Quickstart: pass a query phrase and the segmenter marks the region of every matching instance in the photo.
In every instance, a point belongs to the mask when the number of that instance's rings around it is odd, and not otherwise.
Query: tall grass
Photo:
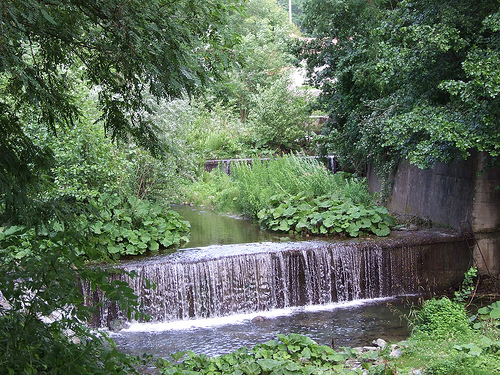
[[[349,200],[356,204],[368,205],[374,202],[373,196],[368,192],[364,179],[351,177],[343,173],[332,174],[321,162],[315,159],[307,159],[291,155],[269,160],[254,159],[251,165],[244,163],[231,165],[231,176],[224,175],[221,171],[204,175],[204,179],[191,187],[186,199],[195,204],[211,205],[218,211],[229,211],[241,213],[256,219],[259,210],[268,207],[272,197],[278,194],[289,196],[303,195],[309,197],[315,197],[327,195],[344,200]]]

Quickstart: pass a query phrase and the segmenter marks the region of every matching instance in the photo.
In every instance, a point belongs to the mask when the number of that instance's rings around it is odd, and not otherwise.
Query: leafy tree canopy
[[[358,168],[367,160],[379,166],[386,165],[387,161],[402,157],[423,168],[432,166],[437,161],[449,162],[457,157],[467,158],[472,150],[484,151],[492,157],[498,156],[500,151],[499,125],[500,113],[500,19],[499,4],[497,0],[459,1],[444,0],[400,1],[376,0],[310,0],[306,5],[303,25],[314,38],[303,45],[300,51],[307,60],[311,82],[322,88],[321,103],[331,116],[324,131],[327,150],[338,152],[343,159]]]
[[[159,98],[177,96],[184,92],[193,93],[219,75],[220,68],[230,61],[228,56],[235,38],[226,27],[228,15],[238,9],[240,2],[220,0],[203,1],[183,0],[121,1],[117,0],[95,1],[63,0],[47,1],[14,0],[0,2],[0,134],[0,196],[7,208],[20,207],[34,182],[40,181],[40,172],[50,164],[51,150],[37,145],[24,131],[25,124],[36,122],[53,133],[58,126],[74,126],[81,113],[75,101],[76,77],[67,72],[77,69],[81,72],[79,78],[99,90],[98,106],[102,113],[101,119],[108,134],[117,139],[126,139],[131,135],[139,145],[149,148],[153,153],[161,154],[163,149],[154,125],[148,119],[149,108],[143,96],[147,91]]]
[[[217,101],[234,108],[238,113],[242,122],[246,121],[249,114],[255,106],[252,95],[273,84],[278,80],[284,66],[291,66],[294,59],[289,47],[291,39],[290,34],[298,32],[295,26],[291,25],[288,21],[286,12],[278,7],[274,0],[249,0],[244,14],[234,14],[229,24],[229,28],[241,35],[241,41],[235,49],[235,65],[216,86],[214,90],[210,92]]]
[[[166,151],[165,140],[155,124],[164,125],[155,115],[154,106],[171,97],[195,93],[204,85],[212,84],[222,68],[230,62],[229,53],[236,38],[226,28],[228,15],[239,10],[240,0],[154,0],[143,2],[132,0],[39,0],[0,1],[0,259],[0,366],[5,374],[122,374],[134,372],[135,361],[117,351],[112,340],[85,327],[95,310],[83,296],[82,288],[104,291],[109,301],[117,301],[128,314],[138,313],[136,298],[127,283],[113,281],[111,265],[105,271],[87,261],[103,259],[102,246],[112,254],[147,248],[152,249],[178,242],[181,233],[168,225],[175,221],[186,231],[186,224],[158,207],[139,199],[152,194],[154,173],[142,173],[138,167],[136,183],[121,187],[122,174],[130,175],[132,161],[150,161],[135,153],[140,151],[123,148],[117,151],[92,122],[97,118],[111,139],[137,144],[160,156]],[[129,248],[117,248],[107,241],[122,229],[122,235],[113,237],[122,245],[124,233],[130,241]],[[135,196],[122,203],[115,193],[117,185],[128,193],[135,190]],[[64,216],[55,216],[56,208],[62,199],[69,199],[71,204],[58,206],[69,209]],[[157,233],[159,238],[153,238],[148,231]],[[103,231],[115,233],[105,238]]]
[[[291,1],[292,9],[292,22],[297,25],[300,26],[302,22],[304,7],[305,4],[307,0],[293,0]],[[276,0],[277,4],[281,7],[288,12],[289,12],[290,1],[288,0]]]

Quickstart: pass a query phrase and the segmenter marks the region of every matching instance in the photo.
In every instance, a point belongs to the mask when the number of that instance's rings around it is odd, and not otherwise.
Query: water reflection
[[[238,244],[257,242],[274,242],[290,240],[292,237],[263,230],[257,225],[248,220],[238,219],[226,215],[214,213],[213,211],[187,206],[174,206],[173,209],[182,215],[184,220],[188,220],[191,224],[191,230],[190,241],[182,247],[184,248],[199,247],[213,245]]]

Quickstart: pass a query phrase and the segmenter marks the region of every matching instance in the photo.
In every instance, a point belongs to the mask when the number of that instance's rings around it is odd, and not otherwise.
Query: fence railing
[[[244,163],[251,164],[254,159],[248,158],[244,158],[242,159],[214,159],[206,160],[205,167],[205,171],[209,172],[217,168],[221,169],[230,176],[231,172],[231,163]],[[326,157],[314,156],[303,156],[302,158],[306,159],[310,159],[325,160],[326,167],[334,174],[337,170],[337,161],[335,155],[324,156]],[[265,160],[269,160],[272,158],[259,158],[263,161]]]

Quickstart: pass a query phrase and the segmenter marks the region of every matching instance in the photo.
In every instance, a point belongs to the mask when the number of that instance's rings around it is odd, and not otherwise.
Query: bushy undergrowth
[[[230,211],[244,214],[259,222],[263,227],[276,231],[298,233],[304,235],[310,234],[333,235],[347,235],[355,237],[363,233],[373,233],[380,236],[387,235],[393,222],[386,209],[375,205],[373,196],[369,193],[364,179],[356,178],[343,173],[332,174],[318,160],[302,158],[293,155],[269,160],[253,160],[251,165],[247,163],[231,165],[231,177],[220,171],[204,175],[204,179],[191,187],[188,199],[195,204],[211,205],[218,211]]]
[[[132,196],[125,198],[118,195],[103,194],[97,199],[92,201],[95,214],[89,218],[91,223],[90,228],[91,241],[101,249],[104,258],[109,257],[116,258],[126,255],[138,255],[150,251],[158,251],[160,247],[167,248],[173,246],[178,246],[188,241],[187,235],[190,227],[189,222],[180,219],[180,215],[176,212],[145,200]]]
[[[471,329],[469,320],[463,304],[453,301],[446,297],[436,299],[432,299],[425,301],[421,309],[418,313],[415,320],[413,329],[415,333],[428,335],[430,337],[436,339],[441,339],[456,335],[462,335],[470,333]]]
[[[276,340],[272,340],[265,343],[256,345],[252,349],[242,348],[231,353],[217,357],[211,357],[204,355],[198,355],[193,352],[180,352],[171,356],[174,361],[160,360],[157,364],[162,375],[226,374],[251,375],[308,375],[361,374],[361,371],[353,372],[345,362],[349,358],[357,358],[358,354],[349,349],[337,351],[325,345],[320,345],[306,336],[295,334],[286,335],[278,334]],[[366,367],[370,369],[370,374],[392,374],[392,372],[385,372],[386,365],[372,365],[367,362],[365,368],[359,369],[364,372]],[[183,357],[183,362],[176,362]],[[362,354],[358,358],[363,361]]]
[[[94,287],[103,290],[109,300],[119,302],[123,310],[130,314],[138,313],[136,298],[129,286],[111,278],[111,271],[89,266],[80,254],[89,252],[90,243],[80,229],[55,223],[49,223],[42,228],[35,229],[20,226],[0,227],[0,325],[0,373],[9,375],[26,374],[49,374],[53,375],[86,374],[126,374],[133,371],[134,359],[118,352],[110,339],[92,330],[84,324],[94,311],[92,307],[86,306],[79,284],[83,279]]]
[[[238,203],[241,209],[246,213],[256,218],[259,211],[270,206],[272,196],[279,194],[287,196],[295,196],[300,194],[311,197],[317,197],[325,195],[332,195],[342,199],[349,199],[355,204],[373,204],[373,197],[367,190],[365,180],[349,176],[343,173],[332,174],[321,162],[315,159],[309,159],[291,155],[268,160],[253,160],[251,165],[245,163],[235,164],[231,169],[232,177],[240,192]]]
[[[394,362],[402,374],[412,368],[421,368],[424,375],[477,375],[500,374],[500,301],[478,309],[477,313],[471,316],[467,311],[467,307],[471,302],[465,302],[471,293],[470,287],[478,273],[476,267],[471,267],[466,273],[461,287],[456,291],[453,301],[447,297],[435,298],[425,301],[421,307],[415,310],[415,316],[409,321],[413,327],[411,336],[405,344],[406,348],[404,356]]]

